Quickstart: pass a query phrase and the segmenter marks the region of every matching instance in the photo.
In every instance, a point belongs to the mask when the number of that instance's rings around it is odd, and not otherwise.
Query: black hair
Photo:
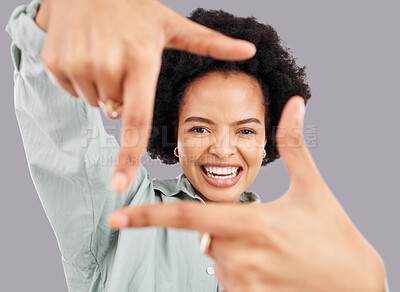
[[[306,67],[298,67],[289,49],[284,47],[278,34],[272,26],[258,22],[255,17],[238,17],[221,10],[207,10],[199,8],[192,12],[188,18],[193,21],[232,37],[249,41],[255,44],[257,51],[253,58],[243,61],[223,61],[214,59],[210,57],[199,56],[183,51],[171,49],[165,49],[162,56],[162,63],[157,86],[154,109],[152,133],[149,140],[147,151],[152,159],[159,159],[166,164],[174,164],[180,161],[172,152],[176,146],[175,129],[178,124],[179,110],[185,90],[191,82],[212,72],[221,72],[225,73],[242,72],[254,77],[258,82],[262,90],[265,102],[265,122],[267,141],[265,148],[266,156],[262,162],[262,167],[280,157],[276,147],[275,134],[284,105],[293,95],[299,95],[303,97],[306,104],[311,97],[311,93],[305,73]]]

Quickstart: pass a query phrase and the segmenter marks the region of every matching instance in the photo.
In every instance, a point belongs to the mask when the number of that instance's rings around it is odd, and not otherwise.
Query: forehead
[[[186,89],[183,97],[183,101],[179,113],[179,118],[181,122],[183,118],[193,115],[207,117],[212,119],[217,122],[219,121],[223,122],[234,121],[244,118],[255,117],[264,120],[265,110],[263,93],[259,84],[255,78],[244,73],[240,72],[228,73],[214,72],[193,81]]]

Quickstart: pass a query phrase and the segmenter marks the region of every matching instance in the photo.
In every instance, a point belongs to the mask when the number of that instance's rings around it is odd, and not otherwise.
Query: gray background
[[[399,95],[399,54],[400,50],[398,13],[399,5],[392,1],[333,1],[324,4],[319,1],[241,1],[237,3],[230,1],[171,0],[162,2],[183,15],[200,6],[205,8],[222,9],[241,16],[253,15],[261,21],[274,26],[286,44],[294,53],[300,65],[306,65],[313,96],[306,110],[305,125],[305,135],[311,153],[325,180],[357,227],[384,259],[391,291],[400,291],[399,222],[399,166],[400,162],[399,113],[400,108]],[[1,184],[2,188],[0,217],[1,227],[1,272],[2,278],[0,291],[67,291],[57,242],[31,181],[13,108],[13,69],[9,50],[10,40],[4,29],[13,8],[28,1],[1,0],[0,22],[3,31],[0,35],[1,81],[2,101],[0,109],[1,128],[3,133],[1,140]],[[287,173],[281,159],[262,169],[250,189],[261,195],[264,202],[277,198],[287,190],[289,183]],[[159,162],[145,162],[151,175],[163,178],[174,177],[181,172],[180,166],[162,166]],[[111,132],[118,132],[118,123],[107,121],[107,126]]]

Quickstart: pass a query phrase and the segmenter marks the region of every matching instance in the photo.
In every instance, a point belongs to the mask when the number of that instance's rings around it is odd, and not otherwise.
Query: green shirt
[[[29,4],[16,7],[10,18],[6,30],[12,38],[11,51],[14,65],[15,97],[15,108],[31,175],[42,204],[57,238],[69,291],[108,291],[112,292],[139,291],[147,292],[156,291],[190,292],[221,291],[222,289],[213,273],[213,260],[199,252],[198,232],[173,229],[153,228],[113,230],[108,226],[108,217],[115,209],[130,205],[174,202],[180,200],[203,201],[195,192],[184,174],[169,180],[151,179],[142,164],[129,190],[118,196],[110,188],[109,184],[119,146],[114,137],[106,133],[103,126],[99,109],[88,106],[80,99],[71,98],[68,94],[51,83],[40,60],[40,53],[47,34],[37,26],[34,19],[41,0],[35,0]],[[261,202],[256,194],[245,191],[240,196],[240,202]]]

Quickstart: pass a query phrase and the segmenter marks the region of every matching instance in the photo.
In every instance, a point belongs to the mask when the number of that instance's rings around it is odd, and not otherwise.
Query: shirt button
[[[208,267],[206,271],[208,275],[214,275],[214,268],[212,267]]]

